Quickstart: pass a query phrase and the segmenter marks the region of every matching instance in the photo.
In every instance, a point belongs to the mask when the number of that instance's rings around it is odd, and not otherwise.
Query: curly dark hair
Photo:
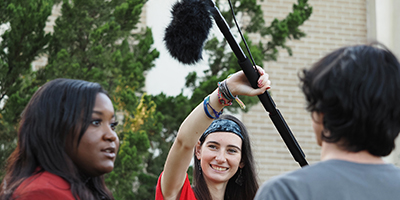
[[[323,113],[323,123],[325,130],[322,134],[322,140],[327,142],[334,143],[340,142],[341,147],[352,152],[357,152],[366,150],[373,155],[378,156],[386,156],[395,148],[395,139],[398,135],[400,131],[400,107],[398,104],[400,101],[400,64],[396,57],[385,47],[378,43],[373,43],[368,45],[347,46],[334,51],[324,57],[312,66],[310,70],[304,69],[300,75],[301,87],[305,95],[307,103],[307,111],[314,112]]]

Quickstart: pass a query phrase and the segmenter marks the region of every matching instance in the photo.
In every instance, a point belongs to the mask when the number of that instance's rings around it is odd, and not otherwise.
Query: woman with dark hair
[[[195,148],[194,165],[194,183],[195,187],[193,189],[197,195],[197,199],[212,199],[210,192],[207,188],[207,184],[203,173],[207,175],[207,172],[201,168],[208,168],[201,165],[202,152],[204,152],[204,148],[215,148],[213,142],[210,143],[207,136],[212,133],[221,132],[232,132],[238,135],[242,139],[241,158],[239,168],[233,176],[228,181],[225,191],[225,199],[253,199],[254,196],[258,188],[258,184],[255,171],[254,161],[251,148],[250,139],[245,126],[240,120],[231,115],[223,115],[218,119],[213,121],[209,128],[204,132]],[[228,151],[236,151],[235,149],[231,149]],[[203,165],[208,163],[203,162]]]
[[[17,147],[8,159],[7,171],[0,188],[0,199],[86,199],[114,199],[105,185],[103,174],[112,172],[119,144],[118,136],[114,131],[116,124],[112,102],[106,93],[99,84],[80,80],[62,79],[56,79],[43,85],[32,97],[22,114],[18,134],[18,142]]]
[[[174,200],[178,199],[185,200],[193,199],[204,200],[252,200],[254,197],[258,188],[249,136],[244,125],[239,120],[232,116],[228,115],[222,115],[222,110],[224,106],[228,106],[239,95],[254,96],[262,94],[269,88],[270,82],[266,73],[258,66],[258,70],[261,75],[258,82],[259,89],[254,89],[251,87],[242,71],[236,73],[228,79],[220,83],[217,89],[203,100],[188,116],[181,125],[176,138],[170,150],[162,173],[159,178],[156,190],[156,200]],[[194,150],[194,181],[193,186],[191,186],[186,172],[192,160]]]

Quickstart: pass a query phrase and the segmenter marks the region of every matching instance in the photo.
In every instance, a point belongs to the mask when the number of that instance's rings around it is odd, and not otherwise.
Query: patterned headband
[[[216,132],[231,132],[237,135],[243,140],[243,135],[241,134],[241,130],[239,125],[232,121],[227,119],[215,119],[203,134],[200,139],[200,141],[204,141],[207,136],[211,133]]]

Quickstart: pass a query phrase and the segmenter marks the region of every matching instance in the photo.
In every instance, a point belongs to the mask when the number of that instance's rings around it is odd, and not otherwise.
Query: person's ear
[[[198,160],[201,160],[201,145],[200,141],[198,141],[195,147],[195,154]]]
[[[311,114],[311,117],[314,122],[318,124],[323,124],[324,113],[315,111],[314,110]]]
[[[243,168],[245,165],[245,164],[242,160],[239,165],[239,168]]]

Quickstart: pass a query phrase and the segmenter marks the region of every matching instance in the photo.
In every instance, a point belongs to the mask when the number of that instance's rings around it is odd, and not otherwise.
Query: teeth
[[[105,152],[110,153],[111,153],[111,150],[105,150]]]
[[[217,167],[213,167],[213,169],[220,171],[224,171],[228,168]]]

